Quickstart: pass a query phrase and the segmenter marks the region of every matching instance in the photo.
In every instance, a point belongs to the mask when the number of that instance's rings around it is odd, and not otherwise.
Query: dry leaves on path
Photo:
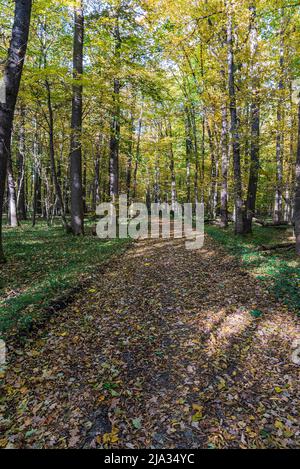
[[[203,249],[196,252],[186,251],[183,241],[145,241],[137,243],[100,275],[95,275],[93,284],[43,330],[28,342],[23,350],[10,350],[6,377],[1,446],[21,448],[146,448],[208,448],[294,448],[300,446],[299,409],[299,366],[292,362],[292,342],[300,337],[297,318],[268,295],[254,278],[244,272],[237,262],[208,238]]]

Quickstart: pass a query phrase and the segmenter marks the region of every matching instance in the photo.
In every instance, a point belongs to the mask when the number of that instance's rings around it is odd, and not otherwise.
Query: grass
[[[218,242],[223,245],[228,252],[241,260],[245,268],[255,275],[275,295],[277,299],[282,301],[290,308],[300,315],[300,263],[296,256],[294,251],[268,251],[266,252],[258,251],[257,248],[262,245],[270,245],[293,240],[293,229],[281,230],[275,228],[254,226],[253,235],[239,236],[234,236],[233,227],[230,227],[224,230],[214,226],[206,226],[207,233]]]
[[[94,272],[98,265],[109,259],[113,254],[121,252],[129,240],[112,240],[102,241],[90,234],[83,237],[75,237],[65,234],[64,230],[59,226],[48,227],[45,223],[41,222],[34,228],[28,223],[17,229],[4,228],[4,245],[8,263],[0,268],[0,336],[5,338],[12,333],[22,336],[35,324],[45,320],[45,311],[54,300],[66,294],[80,284],[80,280]]]

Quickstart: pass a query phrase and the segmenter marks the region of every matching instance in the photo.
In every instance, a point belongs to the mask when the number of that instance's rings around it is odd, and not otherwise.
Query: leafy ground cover
[[[281,300],[300,315],[300,263],[296,258],[293,250],[259,251],[258,248],[263,245],[269,245],[293,241],[293,229],[282,230],[275,228],[255,226],[253,235],[249,235],[241,237],[234,236],[233,227],[224,230],[214,226],[207,226],[205,231],[218,242],[224,246],[227,251],[241,260],[245,268],[250,271],[275,295],[277,299]]]
[[[41,222],[34,228],[28,223],[22,224],[22,227],[13,230],[9,229],[4,229],[4,240],[8,263],[0,268],[0,334],[4,337],[12,332],[20,334],[27,331],[33,324],[43,320],[45,309],[56,299],[67,294],[79,285],[82,280],[97,269],[99,265],[115,254],[121,252],[128,240],[117,240],[101,241],[92,235],[90,226],[87,230],[87,237],[74,237],[67,235],[59,225],[48,227],[46,223]]]
[[[300,441],[299,414],[299,366],[293,360],[293,342],[300,337],[298,317],[272,297],[254,276],[241,267],[241,263],[208,236],[204,246],[200,251],[187,251],[182,240],[148,240],[135,243],[120,258],[116,256],[103,271],[94,274],[88,287],[75,295],[72,303],[56,316],[21,348],[9,347],[2,408],[0,447],[13,448],[298,448]]]

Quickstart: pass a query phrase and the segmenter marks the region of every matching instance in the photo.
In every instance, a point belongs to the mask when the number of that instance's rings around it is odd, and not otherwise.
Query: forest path
[[[208,237],[202,250],[187,251],[182,240],[142,241],[131,246],[122,257],[113,261],[103,272],[94,276],[93,285],[83,294],[79,294],[71,305],[53,319],[46,329],[10,358],[6,382],[7,402],[1,445],[11,447],[43,447],[47,448],[86,447],[132,448],[263,447],[300,447],[299,410],[299,367],[292,362],[292,341],[300,335],[295,315],[276,303],[254,278],[244,271],[237,261],[228,255]],[[263,314],[257,318],[249,313],[257,309]]]

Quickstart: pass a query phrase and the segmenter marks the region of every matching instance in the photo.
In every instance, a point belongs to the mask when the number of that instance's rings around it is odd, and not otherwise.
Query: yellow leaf
[[[1,439],[0,440],[0,448],[5,448],[7,446],[8,440],[5,438]]]
[[[277,420],[276,420],[275,424],[275,428],[280,429],[284,428],[284,425],[281,421]]]
[[[103,443],[106,444],[110,442],[111,434],[107,433],[103,435]]]
[[[202,406],[197,404],[193,404],[192,406],[193,410],[202,412],[203,408]]]
[[[111,438],[111,443],[117,443],[119,440],[118,435],[112,435]]]
[[[277,386],[274,388],[274,389],[276,393],[282,393],[283,391],[283,389]]]
[[[226,388],[226,383],[224,379],[222,377],[219,382],[218,387],[219,390],[224,390],[222,389]]]

